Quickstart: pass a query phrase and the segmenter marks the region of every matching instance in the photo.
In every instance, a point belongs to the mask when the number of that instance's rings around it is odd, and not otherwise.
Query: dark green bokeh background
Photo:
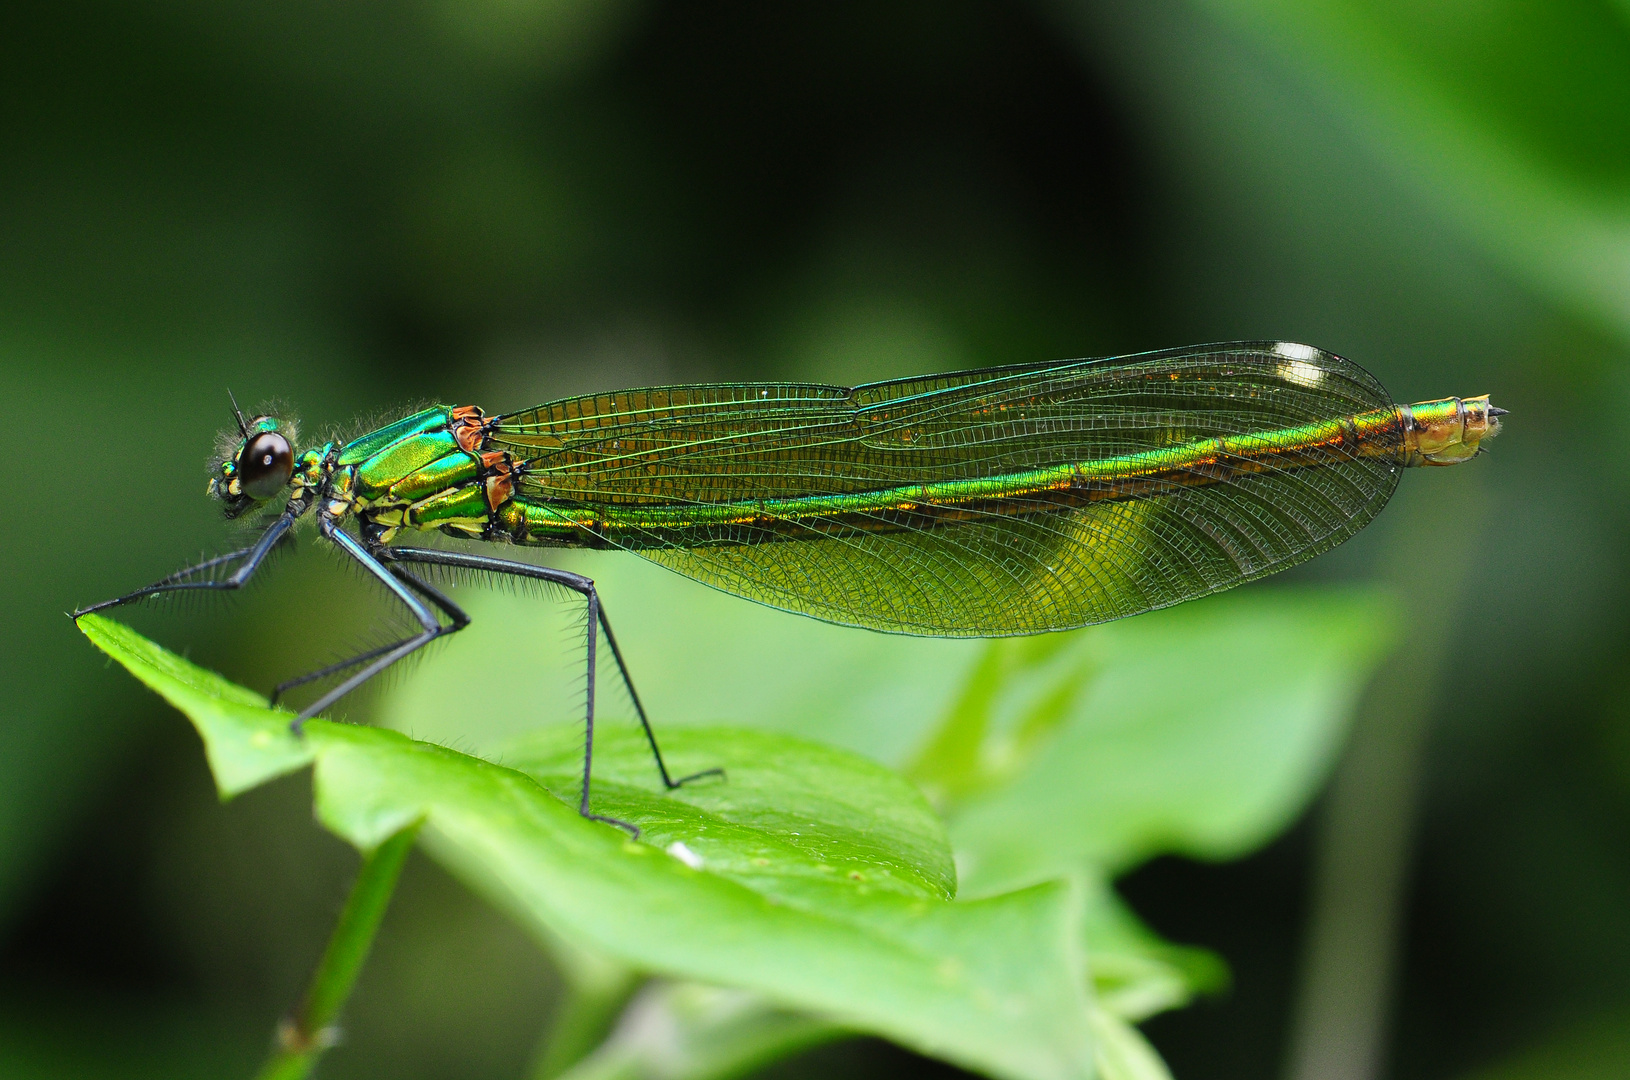
[[[59,612],[155,578],[228,536],[202,488],[228,385],[246,402],[279,398],[317,429],[433,398],[512,409],[571,392],[691,378],[813,377],[838,381],[1253,336],[1306,340],[1359,359],[1403,400],[1492,391],[1512,420],[1490,457],[1450,475],[1412,476],[1382,522],[1302,577],[1380,579],[1402,588],[1432,663],[1401,658],[1381,679],[1429,717],[1412,795],[1402,925],[1374,948],[1399,950],[1380,1076],[1610,1076],[1630,1023],[1630,706],[1627,690],[1625,405],[1630,334],[1630,8],[1614,0],[1487,4],[1374,0],[1086,0],[799,5],[570,0],[393,0],[366,5],[26,0],[0,8],[0,398],[4,403],[4,712],[0,739],[0,1072],[36,1076],[245,1075],[311,967],[355,857],[312,825],[302,780],[217,807],[195,743],[180,721],[99,661]],[[548,1016],[554,979],[531,943],[425,861],[414,860],[328,1076],[519,1077]],[[1265,853],[1229,867],[1157,862],[1123,888],[1163,933],[1220,949],[1236,969],[1233,993],[1147,1027],[1183,1080],[1284,1075],[1323,819],[1317,813]],[[229,607],[146,615],[142,627],[254,686],[322,657],[366,624],[367,591],[308,557]],[[822,1068],[891,1073],[940,1068],[867,1043]]]

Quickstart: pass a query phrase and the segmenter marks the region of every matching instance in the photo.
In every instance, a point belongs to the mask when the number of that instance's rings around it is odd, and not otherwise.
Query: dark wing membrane
[[[1108,359],[989,370],[845,388],[792,384],[675,387],[565,400],[501,420],[497,443],[531,462],[525,495],[585,505],[692,505],[712,502],[848,494],[913,483],[989,477],[1061,464],[1099,460],[1212,437],[1282,429],[1391,406],[1385,391],[1361,368],[1329,353],[1281,343],[1238,343]],[[790,542],[742,543],[725,528],[702,545],[651,529],[626,544],[653,561],[726,591],[834,622],[916,634],[989,636],[1071,628],[1169,605],[1275,572],[1337,545],[1373,519],[1395,488],[1399,466],[1389,459],[1355,457],[1316,467],[1261,472],[1203,486],[1175,486],[1151,497],[1067,507],[1038,502],[1036,514],[994,513],[987,519],[920,530],[855,530],[835,535],[789,523]]]

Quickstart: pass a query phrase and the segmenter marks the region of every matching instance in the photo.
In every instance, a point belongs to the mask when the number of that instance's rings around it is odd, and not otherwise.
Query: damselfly
[[[1354,363],[1314,347],[1280,342],[1246,342],[920,377],[849,388],[803,383],[746,383],[658,387],[566,399],[494,417],[473,406],[432,406],[350,441],[331,440],[297,453],[290,424],[275,416],[237,417],[208,489],[233,518],[282,498],[283,506],[252,545],[186,569],[147,587],[74,614],[176,592],[240,588],[301,517],[315,516],[319,532],[380,582],[419,624],[414,634],[278,685],[276,695],[323,678],[339,680],[293,719],[294,729],[400,659],[469,623],[465,612],[413,567],[451,568],[556,583],[586,599],[588,695],[580,813],[634,831],[632,825],[590,813],[596,646],[602,631],[643,726],[665,788],[680,786],[665,765],[592,578],[482,553],[405,545],[403,536],[428,530],[490,544],[627,550],[737,596],[832,622],[883,631],[934,636],[999,636],[1063,630],[1146,612],[1264,577],[1336,546],[1374,519],[1407,466],[1455,464],[1473,457],[1501,425],[1486,396],[1395,406],[1378,382]]]

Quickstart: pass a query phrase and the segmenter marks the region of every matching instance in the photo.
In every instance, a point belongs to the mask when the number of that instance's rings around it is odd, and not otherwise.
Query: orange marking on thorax
[[[479,454],[487,432],[483,410],[475,406],[458,406],[449,411],[449,429],[460,448],[471,454]]]
[[[480,460],[485,476],[485,493],[490,512],[494,513],[513,496],[513,483],[512,460],[508,453],[500,451],[493,451],[480,454]]]

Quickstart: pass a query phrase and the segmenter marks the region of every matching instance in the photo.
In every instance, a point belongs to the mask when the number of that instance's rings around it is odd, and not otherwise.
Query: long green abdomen
[[[1264,576],[1317,555],[1355,534],[1383,508],[1406,464],[1449,464],[1475,455],[1478,439],[1498,429],[1484,398],[1395,407],[1375,379],[1347,360],[1304,346],[1262,341],[1117,358],[1002,368],[847,388],[801,384],[752,384],[657,388],[569,399],[494,420],[487,445],[515,459],[514,499],[494,508],[494,532],[523,543],[626,549],[731,593],[831,621],[915,634],[988,636],[1070,628],[1173,604]]]
[[[1249,435],[1206,439],[1168,448],[986,477],[906,485],[849,494],[658,504],[584,504],[522,496],[500,511],[500,522],[516,542],[554,545],[615,547],[638,551],[675,547],[690,548],[954,527],[1003,519],[1067,515],[1099,503],[1157,499],[1178,490],[1213,485],[1254,475],[1335,465],[1365,457],[1403,465],[1405,433],[1398,411],[1387,409],[1338,420]]]

